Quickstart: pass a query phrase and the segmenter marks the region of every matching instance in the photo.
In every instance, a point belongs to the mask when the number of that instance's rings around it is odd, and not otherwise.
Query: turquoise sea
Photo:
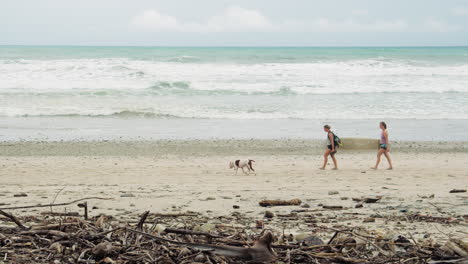
[[[343,119],[356,136],[370,136],[352,124],[372,124],[377,120],[394,120],[400,124],[416,121],[424,127],[431,127],[434,122],[452,127],[447,136],[428,131],[427,139],[439,139],[464,140],[468,137],[450,133],[458,129],[465,130],[468,118],[468,47],[361,47],[357,48],[297,47],[268,48],[262,47],[90,47],[56,46],[0,46],[0,139],[47,138],[51,135],[55,138],[75,139],[82,135],[98,138],[109,133],[102,125],[113,128],[111,135],[139,135],[125,130],[126,125],[131,124],[151,128],[140,135],[155,137],[237,137],[226,132],[235,130],[238,135],[262,137],[311,137],[310,125],[337,122]],[[212,128],[210,133],[197,133],[196,126],[202,123]],[[172,128],[153,128],[162,123]],[[255,127],[254,131],[244,134],[243,126],[248,130]],[[228,129],[231,123],[242,128]],[[277,127],[279,132],[271,134],[271,129]],[[41,124],[47,124],[48,133]],[[262,127],[269,129],[262,132]],[[260,123],[265,125],[256,127]]]

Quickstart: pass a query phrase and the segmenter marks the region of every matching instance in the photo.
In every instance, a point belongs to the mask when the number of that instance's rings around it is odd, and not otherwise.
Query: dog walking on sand
[[[239,168],[242,169],[243,172],[246,176],[248,172],[244,171],[244,168],[247,168],[249,175],[253,170],[255,176],[256,174],[256,173],[252,166],[252,163],[256,161],[249,159],[245,159],[247,160],[239,160],[231,161],[229,164],[230,169],[233,169],[234,167],[235,173],[236,176]]]

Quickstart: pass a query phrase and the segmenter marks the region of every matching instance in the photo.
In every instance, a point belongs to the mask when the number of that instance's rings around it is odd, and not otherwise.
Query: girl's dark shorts
[[[380,149],[388,150],[387,149],[387,144],[380,144]]]
[[[330,155],[333,155],[337,153],[337,149],[335,145],[335,151],[330,153]],[[332,145],[327,145],[328,149],[331,150],[332,150]]]

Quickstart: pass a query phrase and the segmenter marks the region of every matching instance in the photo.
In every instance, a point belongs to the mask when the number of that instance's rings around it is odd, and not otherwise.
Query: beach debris
[[[76,205],[80,208],[83,208],[84,212],[84,219],[87,220],[88,218],[88,206],[87,202],[83,202]]]
[[[266,218],[273,218],[274,217],[274,213],[270,211],[266,210],[268,211],[265,211],[264,216]]]
[[[90,250],[92,251],[91,252],[94,257],[94,259],[99,260],[101,260],[105,258],[105,257],[112,256],[118,253],[121,249],[122,248],[118,246],[114,246],[112,243],[108,242],[103,242],[98,244]]]
[[[329,190],[328,195],[336,195],[340,193],[337,191],[330,191]]]
[[[468,191],[465,189],[453,189],[448,192],[450,193],[463,193]]]
[[[316,236],[309,236],[305,238],[301,241],[303,246],[316,246],[323,245],[325,244],[323,240],[320,238]]]
[[[362,208],[363,206],[363,204],[361,203],[359,203],[355,205],[355,208]]]
[[[30,229],[28,228],[22,224],[22,223],[17,217],[12,214],[6,212],[2,210],[0,210],[0,215],[2,215],[8,218],[13,222],[20,228],[24,230],[25,229]]]
[[[435,239],[428,230],[413,239],[417,232],[401,234],[390,226],[382,225],[366,225],[358,222],[373,223],[377,217],[383,221],[394,221],[404,226],[406,222],[424,222],[465,226],[468,219],[458,215],[392,214],[387,216],[381,211],[377,214],[369,215],[363,212],[332,212],[322,208],[312,209],[299,208],[299,212],[277,213],[277,219],[272,212],[268,211],[272,219],[259,220],[255,217],[237,212],[227,215],[214,216],[191,212],[182,212],[174,213],[164,212],[152,213],[148,211],[137,214],[124,214],[121,219],[111,215],[90,215],[88,220],[76,215],[64,215],[60,217],[52,217],[38,213],[34,215],[14,215],[14,211],[0,211],[0,262],[21,264],[30,263],[178,263],[182,264],[197,263],[315,263],[322,264],[341,263],[362,264],[385,263],[431,263],[435,264],[450,263],[465,263],[468,258],[468,244],[464,233],[451,232],[444,235],[445,239]],[[339,222],[345,219],[356,219],[352,226]],[[292,226],[302,226],[294,233],[285,233]],[[16,224],[3,224],[8,222]]]
[[[339,210],[344,209],[344,207],[340,205],[322,205],[322,208],[326,209],[335,210]]]
[[[233,205],[233,209],[239,209],[241,207],[238,205]]]
[[[264,227],[264,222],[261,220],[256,220],[256,228],[261,229],[265,228]]]
[[[216,227],[216,225],[214,224],[206,223],[194,229],[194,231],[208,232],[213,231]]]
[[[263,207],[280,206],[296,206],[301,204],[302,202],[300,199],[296,198],[295,199],[287,200],[263,200],[259,202],[259,205]]]
[[[364,218],[363,221],[364,223],[375,222],[375,218],[373,217],[366,217],[368,218]]]
[[[17,193],[19,194],[15,194],[12,196],[17,197],[26,197],[29,195],[25,193]]]
[[[352,198],[353,201],[363,203],[375,203],[381,200],[382,198],[382,196],[378,196],[374,197],[368,197],[356,198]]]
[[[126,197],[129,198],[134,197],[136,196],[132,193],[123,193],[125,194],[121,194],[120,197]]]

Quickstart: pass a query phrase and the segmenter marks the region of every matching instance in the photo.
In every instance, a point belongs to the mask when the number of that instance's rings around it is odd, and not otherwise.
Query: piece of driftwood
[[[447,241],[445,245],[446,246],[452,250],[454,252],[459,255],[463,257],[468,257],[468,253],[462,248],[454,242],[452,241]]]
[[[364,203],[375,203],[382,199],[381,195],[376,197],[372,197],[356,198],[352,198],[353,201]]]
[[[201,232],[190,230],[183,229],[169,228],[165,228],[164,231],[166,233],[182,234],[191,235],[197,235],[204,236],[210,238],[220,238],[221,236],[205,232]]]
[[[198,216],[199,214],[200,213],[190,212],[185,212],[181,213],[152,213],[148,216],[159,217],[174,217],[191,216]]]
[[[269,231],[265,234],[256,241],[252,247],[248,248],[243,247],[227,246],[223,246],[207,244],[197,243],[192,243],[182,242],[170,240],[132,229],[125,229],[128,231],[136,233],[158,241],[160,241],[189,247],[198,249],[203,251],[207,251],[211,253],[243,260],[259,262],[268,262],[276,260],[277,256],[273,250],[271,246],[273,240],[273,236]]]
[[[450,193],[463,193],[468,191],[465,189],[453,189],[448,192]]]
[[[112,243],[108,242],[102,242],[95,246],[91,251],[92,254],[96,260],[101,260],[105,258],[106,257],[114,255],[118,253],[121,249],[121,247],[112,245]]]
[[[86,197],[88,198],[83,198],[79,199],[64,203],[52,204],[42,204],[25,206],[7,207],[0,208],[0,210],[7,210],[26,209],[35,208],[50,207],[65,206],[73,204],[81,201],[88,200],[96,199],[99,200],[109,200],[112,198],[93,197]]]
[[[29,228],[23,225],[19,219],[12,214],[6,212],[0,209],[0,214],[8,218],[12,221],[19,227],[22,229],[29,229]]]
[[[88,206],[87,202],[85,202],[77,204],[77,206],[84,209],[84,219],[87,220],[88,218]]]
[[[145,211],[141,216],[139,221],[137,225],[137,229],[142,230],[143,228],[143,226],[150,212],[151,211]]]
[[[54,224],[40,225],[36,225],[31,227],[31,230],[49,230],[60,229],[72,226],[76,226],[80,224],[79,222],[72,222],[70,223],[62,223]]]
[[[263,207],[280,206],[296,206],[301,204],[302,202],[301,200],[296,198],[297,199],[285,200],[263,200],[259,202],[259,205]]]
[[[323,205],[322,208],[332,210],[339,210],[344,209],[344,207],[339,205]]]
[[[72,235],[61,231],[53,230],[30,230],[28,231],[24,231],[19,234],[24,235],[45,235],[57,237],[62,238],[67,238],[71,236]]]
[[[49,211],[47,212],[43,212],[39,213],[42,215],[51,216],[79,216],[79,213],[77,212],[53,212]]]

